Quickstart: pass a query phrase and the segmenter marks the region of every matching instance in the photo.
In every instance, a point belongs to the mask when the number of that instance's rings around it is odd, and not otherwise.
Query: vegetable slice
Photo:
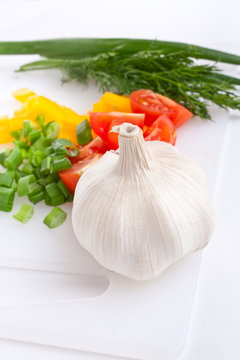
[[[130,96],[130,100],[132,111],[136,113],[145,113],[145,120],[144,125],[151,126],[154,121],[160,116],[164,114],[172,121],[175,127],[179,127],[189,120],[193,115],[192,113],[183,106],[177,103],[171,99],[167,97],[154,92],[150,90],[141,89],[136,91],[132,92]]]
[[[58,207],[54,207],[50,212],[44,219],[43,223],[51,229],[55,228],[61,225],[65,220],[67,216],[67,213],[60,208]]]
[[[10,172],[12,171],[5,171],[4,173],[0,173],[0,186],[9,187],[9,188],[11,187],[15,176],[15,172],[14,171]]]
[[[58,172],[67,169],[71,168],[72,165],[70,161],[67,157],[63,157],[65,158],[56,159],[52,161],[51,167],[51,171],[54,172]]]
[[[20,209],[17,214],[13,215],[13,217],[24,224],[26,224],[32,217],[34,213],[34,211],[33,206],[32,206],[28,204],[23,203]]]
[[[56,183],[51,183],[47,185],[46,186],[45,188],[47,196],[46,197],[46,203],[47,205],[56,206],[64,203],[65,201],[64,196],[62,192],[59,188]]]
[[[14,170],[18,168],[18,166],[22,163],[23,157],[22,159],[22,154],[19,148],[17,147],[15,147],[5,160],[4,162],[4,166],[9,169],[12,170]]]
[[[145,115],[143,114],[124,113],[116,112],[102,113],[104,112],[90,112],[90,124],[95,133],[108,145],[110,149],[118,149],[118,134],[110,133],[113,126],[123,124],[121,123],[127,122],[138,126],[143,129]]]
[[[30,194],[33,190],[36,183],[36,177],[32,174],[30,175],[29,175],[22,177],[18,180],[17,192],[20,197],[23,196]]]
[[[70,140],[61,138],[62,139],[57,139],[52,142],[52,147],[56,152],[61,154],[65,154],[70,157],[74,157],[78,155],[79,153],[79,152],[76,146],[72,144],[72,143]]]
[[[88,143],[92,140],[92,130],[89,122],[86,118],[85,120],[81,122],[81,123],[77,125],[76,129],[76,133],[77,139],[79,145],[84,145]]]
[[[10,188],[2,187],[0,187],[0,210],[2,211],[9,212],[12,210],[15,193],[14,189]]]
[[[34,204],[36,204],[41,201],[45,199],[45,193],[42,188],[43,187],[39,187],[35,189],[28,195],[29,202],[30,201]]]

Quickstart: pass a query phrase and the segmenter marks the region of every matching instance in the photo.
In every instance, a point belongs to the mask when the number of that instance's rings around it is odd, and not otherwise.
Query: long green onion
[[[60,208],[55,206],[45,218],[43,222],[47,226],[51,229],[55,228],[61,225],[65,220],[67,216],[67,213]]]
[[[0,187],[0,210],[2,211],[9,212],[12,210],[14,199],[15,193],[14,189],[5,187]]]
[[[33,206],[32,206],[28,204],[23,203],[20,209],[13,217],[22,223],[25,224],[31,219],[34,213],[34,211]]]
[[[118,38],[65,38],[63,39],[54,39],[48,40],[0,42],[0,54],[38,54],[45,57],[52,58],[80,58],[94,56],[103,53],[111,52],[117,49],[120,54],[133,53],[144,50],[163,50],[173,52],[183,51],[188,56],[200,59],[205,59],[240,65],[240,56],[220,51],[185,43],[157,40],[138,39]]]

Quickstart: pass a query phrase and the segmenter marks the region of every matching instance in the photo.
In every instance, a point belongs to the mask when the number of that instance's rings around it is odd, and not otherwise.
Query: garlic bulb
[[[189,253],[203,248],[208,242],[214,227],[214,219],[213,210],[208,198],[208,186],[206,176],[202,169],[192,160],[183,155],[174,147],[168,143],[156,141],[150,142],[144,142],[142,130],[134,125],[125,123],[112,129],[119,134],[119,149],[115,152],[109,151],[80,178],[76,189],[73,206],[72,221],[75,233],[81,245],[89,251],[99,263],[108,269],[137,280],[151,279],[159,275],[170,265]]]

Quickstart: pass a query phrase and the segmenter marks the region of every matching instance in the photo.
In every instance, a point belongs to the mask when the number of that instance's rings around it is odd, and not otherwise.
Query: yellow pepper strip
[[[28,117],[25,115],[16,115],[18,116],[13,116],[13,117],[9,119],[9,130],[10,132],[21,129],[23,126],[23,122],[26,120],[28,120]]]
[[[64,119],[64,115],[61,106],[47,98],[42,96],[32,95],[34,96],[29,97],[26,103],[24,103],[22,110],[22,112],[27,114],[29,119],[34,121],[39,114],[43,114],[45,117],[46,122],[55,121],[56,121],[61,124],[62,123]]]
[[[9,120],[8,116],[2,116],[4,117],[0,117],[0,143],[2,144],[7,143],[12,141],[13,139],[10,134],[9,125]]]
[[[27,101],[30,96],[36,95],[33,91],[27,88],[23,88],[13,92],[12,95],[18,100],[23,103]]]
[[[75,126],[77,125],[84,120],[87,119],[89,120],[89,116],[88,114],[82,115],[77,114],[76,112],[71,109],[64,106],[61,106],[62,109],[64,114],[64,123],[71,124]]]
[[[105,92],[107,93],[104,93],[100,100],[100,102],[102,102],[106,108],[106,109],[110,107],[111,109],[105,111],[115,111],[131,113],[132,111],[130,106],[130,102],[129,98],[125,96],[121,96],[110,92]]]

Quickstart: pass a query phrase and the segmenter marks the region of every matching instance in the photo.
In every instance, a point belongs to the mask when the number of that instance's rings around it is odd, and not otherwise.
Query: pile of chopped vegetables
[[[67,214],[58,206],[73,200],[74,191],[80,176],[108,150],[116,150],[118,146],[118,134],[111,132],[112,127],[127,122],[139,126],[143,131],[145,141],[159,140],[175,144],[176,138],[175,129],[185,123],[192,117],[192,113],[181,105],[166,97],[148,90],[136,90],[128,97],[107,92],[93,106],[93,110],[84,115],[80,115],[65,106],[61,106],[45,97],[37,95],[29,89],[21,89],[13,93],[14,97],[22,103],[21,109],[15,111],[13,117],[4,116],[0,118],[0,143],[9,145],[3,145],[0,154],[0,210],[11,212],[16,192],[19,197],[27,196],[30,203],[36,204],[42,201],[53,208],[43,221],[49,228],[55,228],[65,221]],[[23,203],[18,213],[13,217],[23,223],[27,222],[32,218],[34,210],[32,205]]]

